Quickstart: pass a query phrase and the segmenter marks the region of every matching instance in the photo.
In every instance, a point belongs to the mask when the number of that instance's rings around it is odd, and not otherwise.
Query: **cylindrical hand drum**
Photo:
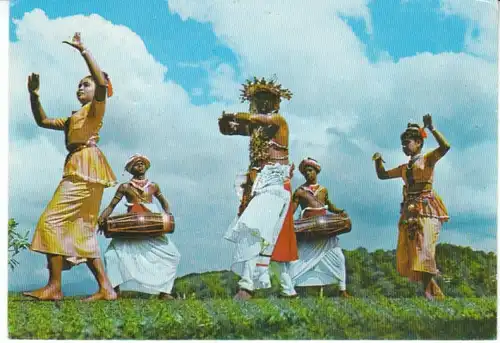
[[[173,215],[164,213],[155,213],[146,212],[142,213],[130,213],[109,217],[103,224],[102,230],[107,238],[136,238],[158,236],[173,232],[175,228],[175,223]]]
[[[343,213],[344,214],[329,214],[305,218],[294,221],[295,231],[297,238],[311,239],[324,238],[349,232],[351,231],[351,221],[347,214]]]

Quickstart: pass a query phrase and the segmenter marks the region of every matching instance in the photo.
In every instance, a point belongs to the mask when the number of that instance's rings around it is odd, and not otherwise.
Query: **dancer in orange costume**
[[[402,178],[404,182],[403,193],[403,202],[401,206],[401,215],[398,226],[399,230],[398,242],[396,254],[398,272],[412,281],[422,281],[426,299],[430,300],[445,297],[433,278],[438,272],[435,259],[435,250],[442,223],[448,221],[449,217],[445,205],[433,189],[433,176],[435,164],[449,151],[450,146],[444,137],[433,125],[431,115],[427,114],[423,117],[424,127],[410,123],[401,136],[401,141],[404,153],[410,157],[410,161],[391,170],[385,170],[382,157],[379,153],[375,153],[373,157],[378,178],[383,179]],[[440,146],[427,154],[421,154],[424,140],[427,136],[425,129],[430,130]]]

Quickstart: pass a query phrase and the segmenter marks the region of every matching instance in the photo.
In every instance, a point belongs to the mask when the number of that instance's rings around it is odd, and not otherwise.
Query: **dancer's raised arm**
[[[88,49],[86,49],[80,39],[80,34],[76,32],[71,42],[69,41],[64,41],[62,42],[71,46],[79,51],[83,57],[89,69],[91,76],[95,83],[95,100],[101,102],[105,101],[107,89],[108,81]],[[109,93],[108,96],[112,96]]]
[[[426,154],[426,161],[433,164],[435,163],[448,152],[451,147],[442,133],[438,131],[435,127],[432,122],[432,117],[430,114],[426,114],[423,118],[424,124],[424,128],[429,129],[435,138],[439,145],[439,147],[432,151]]]
[[[64,130],[64,126],[67,118],[48,118],[41,104],[38,93],[40,85],[39,74],[33,73],[28,76],[28,90],[30,94],[30,102],[33,115],[36,122],[38,126],[49,129],[58,130]]]
[[[383,163],[385,162],[382,157],[380,153],[376,152],[371,159],[375,161],[375,166],[377,175],[379,179],[383,180],[388,179],[397,178],[401,177],[401,167],[397,167],[386,171],[384,166]]]

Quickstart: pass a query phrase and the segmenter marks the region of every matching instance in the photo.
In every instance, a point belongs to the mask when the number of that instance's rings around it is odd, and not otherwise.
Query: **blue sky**
[[[100,144],[121,183],[129,178],[121,172],[127,157],[141,151],[153,160],[149,178],[159,183],[172,205],[179,228],[173,237],[182,255],[179,274],[229,268],[233,245],[221,239],[238,206],[233,187],[234,176],[246,167],[248,157],[246,137],[222,137],[217,130],[217,118],[222,111],[245,111],[248,105],[238,102],[238,86],[248,77],[276,75],[281,82],[295,94],[291,101],[282,103],[282,111],[288,119],[291,131],[291,157],[297,165],[304,156],[315,156],[323,166],[319,181],[328,187],[335,203],[348,211],[355,225],[352,232],[341,237],[342,248],[352,249],[362,245],[370,250],[395,248],[401,181],[377,181],[370,157],[379,150],[390,168],[406,161],[399,148],[399,134],[409,120],[420,121],[423,114],[433,112],[435,123],[451,142],[452,150],[436,167],[435,186],[448,207],[452,220],[444,226],[440,240],[484,250],[496,250],[496,137],[497,61],[496,3],[473,2],[467,7],[460,0],[422,1],[318,1],[315,7],[292,0],[287,7],[276,1],[236,2],[214,1],[17,1],[11,2],[10,24],[9,215],[32,233],[37,220],[56,187],[62,171],[65,151],[61,134],[36,127],[30,113],[24,81],[29,72],[41,73],[41,100],[50,116],[65,116],[75,109],[74,88],[86,71],[80,57],[59,42],[78,31],[103,68],[110,73],[117,94],[109,102]],[[21,256],[21,266],[10,274],[10,289],[22,289],[28,285],[42,285],[46,278],[43,256],[25,251]],[[64,275],[68,283],[83,281],[94,288],[89,274],[80,267]],[[102,207],[113,197],[115,189],[106,189]],[[45,163],[35,162],[32,155],[43,154]],[[303,181],[298,172],[292,181],[296,187]],[[437,146],[432,137],[426,143],[425,150]],[[103,251],[110,241],[99,238]],[[42,176],[33,182],[33,174]]]

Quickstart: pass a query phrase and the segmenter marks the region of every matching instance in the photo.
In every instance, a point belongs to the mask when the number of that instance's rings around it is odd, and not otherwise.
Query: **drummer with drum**
[[[309,157],[300,162],[299,169],[307,181],[294,192],[292,200],[292,211],[295,212],[300,205],[301,209],[300,219],[294,222],[300,259],[290,264],[289,273],[295,286],[321,286],[338,282],[341,297],[349,297],[346,288],[346,279],[345,258],[339,245],[338,234],[349,232],[351,228],[351,223],[345,211],[336,207],[330,200],[328,196],[328,190],[323,186],[317,183],[317,176],[321,170],[320,164],[314,159]]]
[[[133,291],[159,295],[159,299],[168,300],[173,299],[171,293],[180,259],[180,255],[175,245],[169,237],[165,236],[166,232],[173,232],[174,226],[173,217],[169,211],[169,205],[157,184],[148,180],[145,175],[150,166],[150,161],[145,155],[135,154],[129,158],[124,169],[133,175],[132,179],[128,182],[121,184],[110,204],[102,213],[99,219],[100,229],[108,237],[113,237],[105,253],[105,262],[108,275],[111,282],[116,291]],[[127,213],[109,217],[124,196],[126,200]],[[157,199],[162,207],[163,214],[153,202],[153,196]]]

